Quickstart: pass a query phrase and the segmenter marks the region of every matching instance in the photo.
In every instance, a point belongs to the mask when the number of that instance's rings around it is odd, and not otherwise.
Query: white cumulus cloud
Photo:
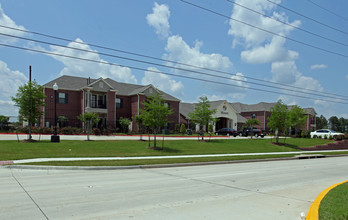
[[[327,65],[323,64],[314,64],[316,65],[312,65],[310,68],[311,70],[318,69],[324,69],[328,67]]]
[[[196,40],[195,46],[191,47],[185,42],[181,36],[177,35],[168,38],[167,44],[165,50],[168,52],[164,56],[166,59],[174,61],[204,68],[208,68],[222,70],[227,70],[233,65],[229,58],[220,54],[214,53],[207,54],[200,51],[200,47],[204,44],[201,42]],[[184,68],[190,68],[185,66],[181,66]]]
[[[259,46],[251,49],[249,50],[242,51],[241,56],[242,60],[248,63],[268,63],[281,60],[293,60],[297,58],[298,57],[298,53],[297,52],[285,49],[283,46],[285,42],[285,38],[284,38],[277,36],[273,36],[271,42],[263,46]]]
[[[249,24],[249,26],[234,20],[230,20],[230,28],[228,32],[229,35],[234,36],[233,45],[235,46],[240,44],[245,46],[246,50],[241,53],[242,60],[243,60],[249,63],[265,63],[277,61],[292,60],[296,59],[298,57],[298,53],[284,48],[285,38],[281,37],[282,36],[286,37],[294,28],[300,26],[301,22],[297,20],[290,23],[288,17],[283,13],[275,12],[276,5],[264,0],[246,1],[238,0],[235,2],[251,9],[269,15],[272,19],[250,11],[244,8],[236,6],[233,9],[231,17]],[[286,25],[275,20],[274,19],[287,23],[291,25]],[[279,3],[282,1],[278,0],[275,3]],[[275,34],[268,33],[270,32]]]
[[[154,4],[153,11],[153,13],[146,16],[147,23],[151,26],[155,28],[155,33],[165,38],[167,38],[169,36],[170,32],[170,27],[169,23],[170,11],[168,6],[164,4],[159,5],[156,1]]]
[[[19,25],[16,24],[10,17],[5,14],[0,3],[0,23],[1,25],[13,28],[24,30],[26,30],[23,26]],[[18,31],[1,27],[0,28],[1,33],[12,35],[20,36],[24,35],[24,32]],[[1,35],[0,36],[0,42],[3,43],[12,43],[16,41],[16,39],[14,38],[8,37]]]
[[[11,99],[11,97],[16,95],[18,88],[23,85],[28,81],[28,79],[24,74],[19,71],[15,70],[11,70],[7,65],[6,63],[0,60],[0,78],[3,80],[0,80],[0,115],[4,115],[11,116],[16,115],[18,111]]]
[[[137,83],[137,79],[135,77],[132,73],[130,68],[126,67],[122,67],[117,65],[111,65],[106,61],[100,58],[100,57],[96,50],[92,50],[89,45],[85,44],[80,44],[84,42],[78,38],[74,42],[70,42],[67,46],[84,50],[93,51],[93,53],[66,48],[54,46],[50,46],[51,52],[67,56],[67,57],[50,55],[55,59],[63,63],[65,66],[59,75],[70,75],[87,77],[100,78],[98,77],[109,78],[120,82],[133,83]],[[75,57],[83,59],[93,60],[97,62],[93,62],[70,58],[71,57]]]
[[[142,84],[145,85],[151,84],[163,91],[175,96],[175,95],[181,97],[183,96],[184,86],[180,81],[173,80],[171,77],[160,72],[157,68],[153,67],[149,67],[147,72],[146,70],[145,75],[142,79]]]

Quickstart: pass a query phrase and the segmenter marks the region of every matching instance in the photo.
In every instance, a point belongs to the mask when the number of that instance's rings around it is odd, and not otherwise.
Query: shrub
[[[179,124],[175,124],[175,133],[177,133],[181,132],[181,129]]]
[[[80,134],[82,133],[82,129],[81,128],[71,127],[64,127],[62,128],[58,131],[62,134],[69,135]]]
[[[112,129],[106,128],[108,129],[103,129],[101,133],[103,134],[101,135],[105,135],[108,136],[112,134],[113,133]]]
[[[210,124],[208,126],[208,132],[211,133],[213,132],[213,126],[214,125]]]
[[[93,128],[93,134],[96,135],[101,135],[101,130],[98,128]]]
[[[181,124],[180,131],[181,134],[185,134],[186,130],[186,128],[185,124]]]

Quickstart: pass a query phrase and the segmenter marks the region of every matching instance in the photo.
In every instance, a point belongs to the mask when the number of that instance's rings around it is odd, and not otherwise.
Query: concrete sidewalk
[[[140,139],[140,135],[118,135],[102,136],[90,135],[90,140],[138,140]],[[15,134],[0,134],[0,140],[23,140],[28,139],[28,135],[26,134],[19,134],[18,136]],[[60,140],[87,140],[87,135],[58,135],[60,136]],[[191,136],[184,136],[186,137],[178,136],[165,136],[164,139],[167,140],[197,140],[198,136],[193,135]],[[32,138],[35,140],[50,140],[51,138],[51,134],[32,134]],[[245,139],[248,137],[239,137],[219,136],[212,136],[211,139],[234,139],[232,138],[239,139]],[[158,135],[155,137],[159,140],[162,140],[163,136],[162,135]],[[142,138],[144,140],[148,140],[148,135],[143,135]],[[205,139],[209,139],[210,137],[205,135]],[[153,134],[149,137],[153,140]],[[272,138],[270,137],[264,137],[267,138]]]
[[[191,158],[214,157],[223,157],[246,156],[251,156],[274,155],[292,155],[305,154],[310,152],[307,151],[295,151],[291,152],[279,152],[257,153],[249,153],[227,154],[218,154],[196,155],[186,155],[164,156],[152,156],[130,157],[86,157],[64,158],[39,158],[27,159],[8,161],[0,161],[0,166],[2,162],[7,162],[7,164],[16,164],[35,163],[40,162],[63,161],[82,161],[105,160],[140,160],[163,159],[168,159]],[[328,150],[323,151],[311,151],[310,153],[316,153],[337,152],[348,152],[347,150],[333,150],[335,151]]]

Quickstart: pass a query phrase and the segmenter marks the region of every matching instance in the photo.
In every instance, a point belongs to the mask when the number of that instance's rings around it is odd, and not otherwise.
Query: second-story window
[[[122,108],[123,106],[123,99],[121,98],[116,98],[115,102],[116,100],[116,108]]]
[[[61,104],[67,104],[68,102],[68,94],[66,93],[59,93],[58,96],[58,103]]]

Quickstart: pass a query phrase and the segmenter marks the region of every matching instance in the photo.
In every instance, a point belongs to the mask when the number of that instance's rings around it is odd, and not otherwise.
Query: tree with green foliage
[[[194,123],[199,124],[200,128],[201,126],[202,128],[200,132],[202,135],[202,141],[204,141],[204,132],[203,127],[204,125],[207,129],[210,123],[213,123],[217,120],[211,116],[216,113],[216,109],[210,109],[210,103],[207,97],[205,96],[203,96],[199,98],[200,100],[198,104],[196,104],[194,111],[188,114],[188,115]]]
[[[180,133],[184,135],[186,132],[186,128],[185,124],[181,124],[180,131]]]
[[[97,113],[91,112],[85,112],[85,113],[78,116],[78,119],[84,123],[84,125],[87,135],[87,140],[90,141],[90,135],[92,128],[93,125],[98,123],[100,119]]]
[[[140,115],[137,115],[133,116],[133,120],[135,120],[137,124],[137,129],[140,134],[140,138],[141,142],[143,140],[142,137],[145,130],[145,127],[143,123],[143,116],[139,114]]]
[[[337,130],[343,133],[347,132],[348,130],[348,119],[346,119],[342,117],[340,118],[339,119],[339,130]]]
[[[296,132],[302,128],[305,124],[308,116],[306,115],[304,110],[300,107],[296,105],[295,105],[288,111],[288,115],[287,119],[288,123],[287,123],[290,127],[295,129]]]
[[[279,143],[279,132],[285,134],[289,126],[288,125],[287,119],[288,113],[288,107],[281,101],[283,100],[278,100],[278,101],[275,106],[271,108],[270,113],[271,111],[271,115],[268,119],[268,126],[270,127],[271,131],[275,132],[276,139],[276,143]]]
[[[316,129],[321,129],[328,128],[328,121],[322,114],[320,117],[316,117]]]
[[[254,127],[256,125],[260,125],[260,121],[258,119],[254,118],[255,119],[249,119],[246,121],[244,126],[247,127]]]
[[[0,130],[2,130],[8,125],[9,121],[9,117],[1,115],[0,116]]]
[[[329,121],[330,127],[332,130],[339,131],[340,129],[340,122],[337,116],[333,116],[329,118]]]
[[[29,140],[32,140],[31,131],[31,127],[36,123],[38,123],[40,118],[43,114],[43,108],[42,108],[45,104],[45,97],[46,97],[43,91],[43,87],[38,84],[34,81],[30,81],[24,85],[19,87],[15,97],[11,97],[14,102],[15,102],[15,106],[19,107],[19,116],[25,120],[28,121],[29,127]]]
[[[259,120],[255,118],[251,118],[253,119],[249,119],[245,122],[244,127],[248,128],[252,128],[256,125],[260,125],[261,124]],[[252,138],[254,134],[252,134],[251,138]]]
[[[161,95],[156,93],[151,96],[147,98],[145,102],[142,103],[144,107],[140,112],[143,118],[143,124],[148,127],[153,131],[154,135],[154,150],[158,149],[156,145],[156,135],[160,130],[160,128],[164,126],[169,122],[167,117],[173,113],[173,111],[165,105],[165,102]]]
[[[128,133],[129,129],[129,126],[131,122],[131,120],[127,118],[120,117],[120,118],[119,120],[122,132],[127,133]]]
[[[58,123],[60,128],[65,127],[67,124],[69,120],[66,116],[58,116]]]
[[[181,124],[175,124],[175,133],[180,133],[180,127],[181,129],[180,125]]]

